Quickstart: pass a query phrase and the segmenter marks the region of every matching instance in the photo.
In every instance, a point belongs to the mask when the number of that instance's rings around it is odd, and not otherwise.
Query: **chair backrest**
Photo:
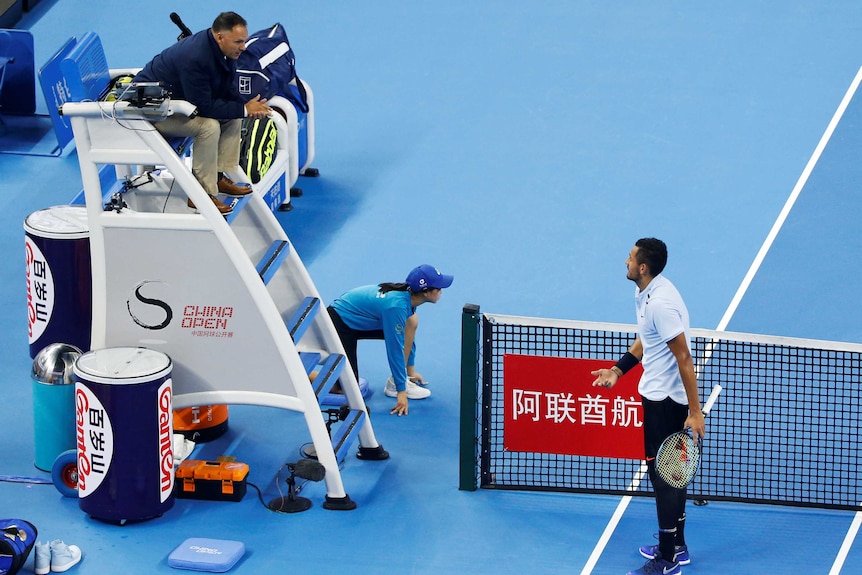
[[[12,37],[9,31],[4,29],[0,29],[0,59],[6,60],[13,57],[11,51]]]
[[[26,116],[34,113],[36,108],[35,87],[34,44],[32,34],[27,30],[0,29],[0,110],[4,114],[9,114]]]
[[[0,111],[2,111],[2,100],[3,86],[7,65],[14,62],[14,57],[11,52],[10,46],[12,41],[9,32],[5,30],[0,30]]]
[[[60,62],[60,69],[69,89],[68,99],[65,101],[99,101],[109,85],[111,78],[104,50],[100,38],[94,32],[88,32],[81,37],[73,48]]]
[[[59,109],[65,102],[97,101],[110,84],[110,75],[105,54],[99,36],[92,32],[88,32],[80,38],[70,38],[40,70],[39,77],[43,93],[58,141],[58,145],[61,150],[73,139],[71,124],[59,114]]]

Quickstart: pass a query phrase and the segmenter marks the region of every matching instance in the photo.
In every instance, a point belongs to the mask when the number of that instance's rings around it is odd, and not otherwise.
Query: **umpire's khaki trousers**
[[[233,172],[238,167],[241,138],[242,119],[220,120],[202,117],[189,118],[181,115],[172,115],[162,121],[154,123],[159,132],[168,137],[193,137],[194,141],[192,151],[192,171],[207,193],[213,196],[218,194],[218,172]]]

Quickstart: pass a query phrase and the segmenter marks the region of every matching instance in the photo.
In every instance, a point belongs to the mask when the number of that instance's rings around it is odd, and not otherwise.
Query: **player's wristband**
[[[635,356],[631,352],[626,352],[616,363],[614,367],[618,368],[622,373],[623,375],[629,371],[637,365],[641,361]]]

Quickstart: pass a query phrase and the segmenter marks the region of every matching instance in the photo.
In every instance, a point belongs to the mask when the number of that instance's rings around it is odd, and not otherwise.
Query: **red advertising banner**
[[[503,359],[504,373],[504,450],[513,451],[644,460],[643,431],[643,411],[637,385],[643,370],[640,365],[633,369],[611,389],[591,386],[595,378],[590,372],[613,364],[607,360],[583,359],[505,354]]]

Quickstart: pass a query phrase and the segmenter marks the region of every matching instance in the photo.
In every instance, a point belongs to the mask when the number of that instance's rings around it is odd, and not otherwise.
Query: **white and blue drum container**
[[[39,351],[52,343],[65,343],[85,351],[90,349],[91,336],[92,306],[91,298],[92,288],[89,231],[85,206],[62,205],[36,211],[24,220],[28,323],[30,354],[31,359],[35,358]]]
[[[158,517],[174,505],[174,472],[172,442],[172,362],[165,353],[138,347],[117,347],[90,351],[80,356],[75,364],[75,409],[79,507],[93,518],[121,524]]]

